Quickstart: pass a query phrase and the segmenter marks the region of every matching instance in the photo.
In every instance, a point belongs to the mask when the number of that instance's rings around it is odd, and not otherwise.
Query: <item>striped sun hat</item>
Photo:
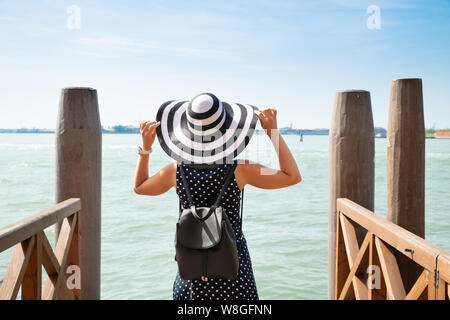
[[[210,164],[231,163],[236,156],[247,146],[254,131],[258,118],[254,111],[259,109],[254,106],[237,103],[228,103],[220,101],[216,96],[210,93],[203,93],[196,96],[191,101],[184,101],[174,100],[163,103],[158,110],[156,120],[161,123],[157,128],[157,134],[160,145],[167,154],[178,162],[201,164]]]

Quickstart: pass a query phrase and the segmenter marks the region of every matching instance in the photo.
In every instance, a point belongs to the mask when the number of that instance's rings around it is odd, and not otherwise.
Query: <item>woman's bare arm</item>
[[[143,178],[144,175],[141,176],[140,167],[144,167],[148,166],[148,155],[146,160],[142,161],[142,155],[141,158],[138,162],[136,173],[135,184],[134,190],[137,194],[155,196],[167,192],[170,188],[175,186],[176,176],[176,162],[167,165],[161,169],[154,175],[150,177]],[[138,183],[138,176],[140,176],[139,179],[143,179],[141,183]]]
[[[150,178],[148,175],[148,168],[150,155],[140,155],[137,164],[134,182],[134,190],[137,194],[148,195],[158,195],[168,191],[171,187],[176,186],[176,163],[172,163],[167,165]],[[143,141],[142,149],[146,150],[150,149],[154,141],[156,133],[156,127],[160,124],[156,122],[145,121],[140,124],[140,128]]]
[[[255,186],[259,188],[268,189],[277,189],[293,185],[299,183],[302,179],[298,167],[294,158],[277,127],[276,116],[277,113],[275,109],[271,108],[256,112],[263,128],[271,139],[279,160],[280,170],[270,168],[254,162],[248,161],[239,164],[236,169],[235,174],[239,188],[241,189],[247,184]]]

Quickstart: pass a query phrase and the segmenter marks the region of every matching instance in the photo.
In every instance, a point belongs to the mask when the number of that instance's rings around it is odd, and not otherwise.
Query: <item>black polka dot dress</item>
[[[238,255],[240,264],[237,278],[230,280],[218,278],[208,278],[207,282],[200,279],[190,280],[181,279],[178,272],[173,285],[173,300],[258,300],[258,295],[250,257],[245,238],[245,235],[242,240],[242,245]],[[190,165],[178,164],[176,173],[177,193],[180,199],[180,205],[184,208],[189,208],[189,203],[182,182],[179,166],[183,165],[183,167],[193,200],[196,206],[211,206],[217,198],[226,177],[227,170],[233,164],[227,164],[213,165],[207,168],[198,168],[194,165]],[[227,213],[237,239],[240,235],[240,206],[241,194],[233,173],[233,177],[225,192],[221,204]]]

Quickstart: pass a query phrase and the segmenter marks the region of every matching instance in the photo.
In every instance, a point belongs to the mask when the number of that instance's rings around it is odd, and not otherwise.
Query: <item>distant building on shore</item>
[[[288,127],[283,127],[279,128],[280,133],[284,135],[302,135],[300,134],[307,135],[328,135],[329,133],[329,129],[320,128],[316,129],[298,129],[292,128],[292,125]],[[260,129],[256,129],[255,132],[257,134],[261,134],[265,133],[264,130]]]
[[[324,128],[310,129],[298,129],[292,128],[292,124],[290,127],[283,127],[279,128],[280,133],[284,135],[329,135],[329,129]],[[375,127],[374,130],[374,136],[378,138],[386,138],[387,130],[381,127]],[[260,134],[264,133],[264,131],[260,129],[256,129],[256,134]]]
[[[386,138],[387,134],[387,133],[386,129],[385,129],[381,127],[375,127],[374,130],[374,134],[376,138]]]
[[[20,128],[10,129],[0,128],[0,133],[53,133],[56,131],[53,129],[49,129],[31,128]]]
[[[129,125],[116,125],[108,128],[104,128],[102,125],[102,133],[124,134],[133,134],[140,133],[140,127]]]
[[[450,139],[450,131],[436,131],[434,135],[435,138],[442,139]]]

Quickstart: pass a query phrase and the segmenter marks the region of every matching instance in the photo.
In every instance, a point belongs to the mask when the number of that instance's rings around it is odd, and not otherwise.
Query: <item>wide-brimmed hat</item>
[[[189,101],[174,100],[163,103],[158,110],[156,120],[161,123],[157,128],[157,134],[160,145],[167,154],[178,162],[187,163],[209,164],[230,163],[247,145],[254,132],[258,118],[254,111],[259,109],[252,105],[237,103],[229,103],[221,101],[214,95],[210,93],[203,93],[196,96]]]

